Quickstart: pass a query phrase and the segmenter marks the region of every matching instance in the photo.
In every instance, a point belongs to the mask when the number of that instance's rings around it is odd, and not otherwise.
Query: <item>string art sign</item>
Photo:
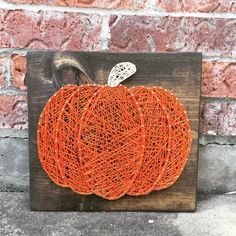
[[[166,189],[175,183],[183,171],[189,156],[192,141],[189,118],[183,105],[175,94],[162,87],[156,86],[136,86],[128,88],[120,83],[136,73],[136,66],[131,62],[118,63],[112,70],[108,78],[107,85],[92,84],[76,85],[71,84],[63,86],[47,102],[40,116],[37,131],[37,142],[38,154],[42,167],[53,182],[57,185],[68,188],[81,195],[89,195],[94,194],[108,200],[118,199],[126,195],[135,196],[146,195],[153,191]]]

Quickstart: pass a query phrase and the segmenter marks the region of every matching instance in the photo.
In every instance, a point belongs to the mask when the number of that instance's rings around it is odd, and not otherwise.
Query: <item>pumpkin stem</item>
[[[115,65],[112,69],[108,77],[108,86],[112,87],[116,87],[117,86],[122,82],[131,76],[137,71],[136,67],[133,63],[129,62],[123,62]]]

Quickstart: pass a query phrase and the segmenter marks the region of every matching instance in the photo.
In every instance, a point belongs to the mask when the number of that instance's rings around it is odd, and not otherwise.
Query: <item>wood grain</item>
[[[28,66],[27,78],[28,90],[29,120],[29,140],[30,170],[30,205],[32,210],[45,211],[157,211],[194,211],[196,207],[197,168],[198,152],[198,133],[199,113],[201,67],[202,57],[200,53],[110,53],[88,52],[66,52],[44,51],[29,51],[27,56]],[[108,201],[94,195],[85,196],[76,194],[68,188],[63,188],[56,185],[49,179],[41,167],[37,153],[36,138],[37,125],[40,113],[51,95],[60,87],[68,83],[82,84],[87,83],[95,83],[106,84],[107,78],[110,71],[113,66],[121,61],[129,61],[135,64],[137,68],[137,73],[123,83],[127,87],[141,85],[150,86],[155,85],[164,87],[174,92],[184,104],[190,118],[193,140],[190,157],[182,174],[175,184],[169,188],[161,191],[154,191],[146,196],[135,197],[127,196],[115,201]]]

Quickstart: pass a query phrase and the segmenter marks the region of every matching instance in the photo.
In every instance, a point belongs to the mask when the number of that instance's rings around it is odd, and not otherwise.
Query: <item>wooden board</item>
[[[198,153],[198,129],[199,117],[200,85],[202,57],[200,53],[110,53],[88,52],[64,52],[42,51],[30,51],[27,56],[28,64],[27,80],[28,86],[29,124],[29,144],[30,166],[30,205],[32,210],[45,211],[145,211],[194,211],[196,207],[197,165]],[[124,61],[129,61],[134,63],[137,67],[137,73],[122,84],[129,86],[143,85],[148,86],[156,85],[164,87],[174,92],[180,99],[186,107],[191,123],[191,127],[193,134],[193,143],[190,156],[184,171],[176,183],[169,188],[161,191],[154,191],[148,195],[139,197],[125,196],[118,200],[112,201],[105,200],[94,195],[79,195],[67,188],[63,188],[56,185],[48,178],[40,164],[37,152],[36,141],[36,133],[39,116],[45,104],[49,98],[62,84],[71,83],[76,83],[78,84],[91,82],[105,84],[109,73],[111,69],[115,64]],[[91,81],[85,78],[81,70],[89,77]]]

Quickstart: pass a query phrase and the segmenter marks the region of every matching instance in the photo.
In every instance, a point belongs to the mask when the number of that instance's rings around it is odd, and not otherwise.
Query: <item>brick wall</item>
[[[201,123],[202,145],[216,145],[218,151],[223,142],[224,148],[223,153],[235,153],[235,139],[228,142],[230,136],[236,137],[236,1],[232,0],[131,0],[124,1],[120,0],[79,0],[75,1],[67,0],[0,0],[0,127],[1,139],[5,144],[6,138],[27,138],[27,88],[25,80],[27,50],[31,48],[44,49],[102,51],[137,51],[148,52],[171,51],[179,52],[196,51],[203,53],[203,75],[201,93],[203,100],[201,110]],[[210,152],[208,148],[206,152],[202,151],[202,161],[205,152],[209,156]],[[236,173],[234,170],[228,178],[235,177]],[[229,189],[236,187],[236,182]],[[228,163],[224,168],[228,169]]]

